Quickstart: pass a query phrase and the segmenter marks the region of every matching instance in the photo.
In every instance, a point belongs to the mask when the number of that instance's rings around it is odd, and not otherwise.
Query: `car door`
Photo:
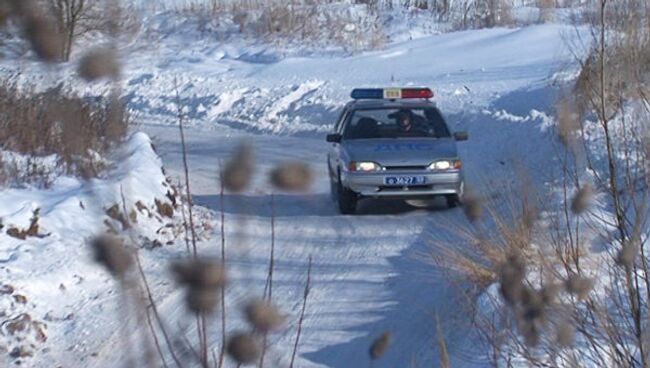
[[[341,144],[332,142],[333,143],[329,143],[328,154],[328,166],[330,175],[332,180],[339,180],[336,176],[338,169],[338,164],[340,160],[341,154]],[[334,127],[333,133],[343,134],[344,123],[347,118],[349,114],[349,108],[350,107],[346,106],[341,113]]]

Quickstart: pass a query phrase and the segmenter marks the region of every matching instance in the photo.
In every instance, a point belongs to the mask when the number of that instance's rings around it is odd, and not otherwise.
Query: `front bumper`
[[[464,183],[462,171],[441,172],[421,171],[390,171],[368,172],[343,172],[341,175],[342,185],[364,197],[387,198],[426,198],[438,195],[457,195],[462,198],[464,187]],[[411,176],[424,177],[426,181],[422,184],[410,185],[389,185],[384,182],[387,177],[395,177],[397,176]]]

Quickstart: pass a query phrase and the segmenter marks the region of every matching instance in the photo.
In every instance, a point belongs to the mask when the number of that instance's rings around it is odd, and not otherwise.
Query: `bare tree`
[[[101,12],[96,1],[80,0],[44,0],[51,8],[56,20],[58,26],[60,30],[65,36],[62,46],[61,54],[65,62],[69,60],[75,40],[79,37],[91,31],[103,29],[104,23],[101,17]]]

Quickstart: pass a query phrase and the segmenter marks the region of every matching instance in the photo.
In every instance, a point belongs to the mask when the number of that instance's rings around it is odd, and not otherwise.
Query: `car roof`
[[[436,104],[432,101],[420,99],[362,99],[358,100],[355,100],[348,103],[348,108],[355,109],[365,109],[388,108],[415,108],[436,107]]]

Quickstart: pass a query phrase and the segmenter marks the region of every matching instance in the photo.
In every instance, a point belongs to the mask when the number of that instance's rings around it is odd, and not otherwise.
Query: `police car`
[[[386,88],[382,89],[354,89],[351,94],[353,100],[345,106],[331,134],[326,135],[330,145],[328,155],[328,164],[332,193],[342,214],[353,214],[356,210],[358,201],[363,198],[388,199],[428,199],[438,196],[444,196],[450,208],[461,203],[464,187],[462,163],[457,151],[456,142],[469,139],[466,132],[451,132],[441,113],[431,99],[434,93],[428,88]]]

